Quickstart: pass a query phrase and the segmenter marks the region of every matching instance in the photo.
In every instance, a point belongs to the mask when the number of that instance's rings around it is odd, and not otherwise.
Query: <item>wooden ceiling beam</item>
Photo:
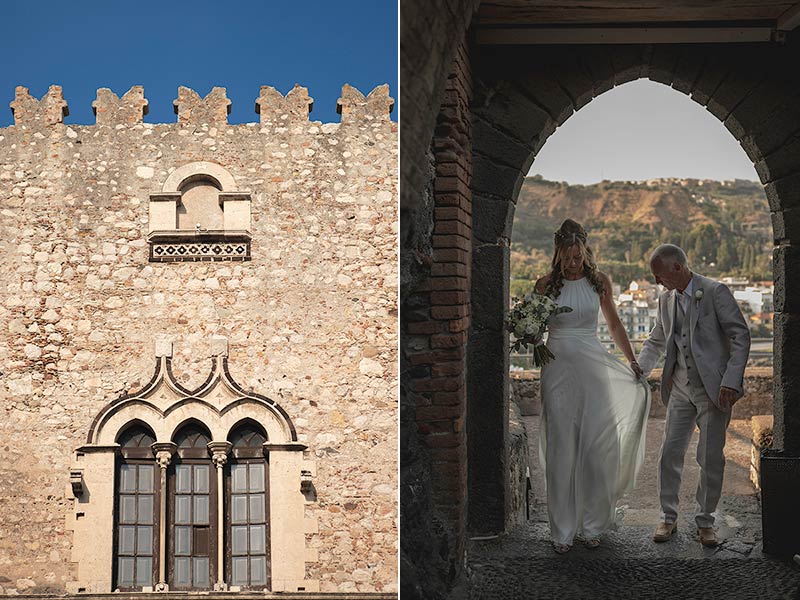
[[[790,31],[800,26],[800,3],[796,3],[777,18],[777,29],[780,31]]]
[[[767,27],[715,27],[701,28],[665,27],[584,27],[580,28],[558,27],[514,27],[510,28],[492,27],[478,27],[475,34],[477,43],[481,45],[593,44],[725,43],[742,42],[769,42],[774,40],[774,29]]]

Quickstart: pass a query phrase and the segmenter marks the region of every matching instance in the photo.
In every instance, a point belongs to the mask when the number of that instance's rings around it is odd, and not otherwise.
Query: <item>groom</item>
[[[746,322],[731,292],[725,285],[694,273],[689,269],[686,254],[677,245],[665,244],[656,248],[650,259],[650,268],[657,282],[667,289],[659,297],[656,324],[643,346],[639,358],[640,370],[649,375],[662,353],[666,352],[661,385],[661,397],[667,408],[665,431],[660,455],[658,484],[661,508],[661,523],[657,526],[653,538],[657,542],[667,541],[676,530],[680,483],[684,457],[696,423],[700,432],[697,453],[701,474],[696,496],[699,507],[695,519],[701,544],[710,547],[717,545],[713,514],[721,495],[725,459],[723,449],[733,404],[743,395],[743,375],[750,348],[750,336]]]

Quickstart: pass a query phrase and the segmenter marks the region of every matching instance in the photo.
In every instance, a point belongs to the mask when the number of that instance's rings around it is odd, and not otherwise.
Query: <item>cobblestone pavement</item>
[[[705,549],[696,541],[694,527],[684,524],[672,540],[663,544],[655,544],[649,539],[653,528],[628,526],[604,536],[601,547],[589,550],[577,542],[569,553],[559,556],[551,550],[548,524],[530,522],[511,534],[497,539],[470,542],[468,570],[469,591],[460,591],[455,597],[474,599],[607,599],[649,599],[653,598],[734,600],[743,599],[800,599],[800,567],[788,561],[766,558],[752,551],[748,545],[737,541],[726,541],[716,549]]]
[[[552,551],[537,450],[538,417],[526,417],[525,422],[529,438],[532,486],[531,520],[507,535],[487,540],[471,540],[468,547],[468,589],[456,590],[452,598],[489,599],[523,599],[554,598],[561,599],[648,598],[733,600],[744,599],[800,599],[800,567],[789,560],[781,560],[764,556],[761,551],[761,520],[758,496],[749,481],[749,421],[732,422],[728,434],[726,475],[722,501],[717,512],[717,527],[721,545],[714,549],[703,548],[697,540],[693,517],[694,506],[693,497],[699,472],[694,456],[695,438],[686,457],[678,531],[670,542],[655,544],[650,540],[659,515],[655,484],[655,469],[663,428],[663,420],[651,419],[648,424],[647,454],[636,489],[619,503],[625,507],[625,518],[620,528],[603,536],[601,547],[588,550],[577,541],[570,553],[560,556]]]

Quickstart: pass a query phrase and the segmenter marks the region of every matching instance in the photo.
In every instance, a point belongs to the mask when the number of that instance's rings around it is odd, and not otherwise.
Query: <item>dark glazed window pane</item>
[[[175,496],[175,513],[176,523],[191,523],[191,496]]]
[[[205,558],[193,558],[193,587],[209,587],[209,560],[206,556]]]
[[[182,493],[187,493],[191,492],[191,465],[176,465],[175,469],[176,477],[176,491]]]
[[[231,466],[232,484],[232,488],[234,492],[247,492],[247,482],[246,478],[247,474],[247,464],[237,464]]]
[[[134,563],[135,559],[131,557],[120,557],[118,561],[119,579],[119,585],[128,587],[134,585]]]
[[[182,526],[184,527],[175,527],[175,553],[179,555],[186,555],[190,554],[191,542],[191,527]]]
[[[250,504],[250,512],[249,519],[251,523],[265,522],[264,497],[262,494],[255,494],[250,496],[249,500]]]
[[[121,475],[120,488],[120,492],[128,492],[132,493],[136,491],[136,465],[122,465],[120,471]]]
[[[199,493],[209,493],[209,467],[206,465],[194,465],[194,492]]]
[[[239,426],[229,439],[234,448],[257,448],[267,441],[265,436],[255,425],[248,423]]]
[[[265,525],[250,526],[250,554],[262,554],[265,550]]]
[[[190,583],[190,577],[189,573],[190,569],[190,558],[186,557],[175,557],[175,570],[174,577],[176,586],[188,586]]]
[[[139,475],[139,482],[138,491],[141,493],[149,493],[153,492],[154,474],[154,467],[151,465],[138,465]]]
[[[136,497],[125,495],[120,497],[120,523],[134,523],[136,520]]]
[[[207,524],[209,521],[209,496],[194,496],[194,524]]]
[[[248,557],[234,557],[232,561],[233,565],[233,585],[248,585],[247,572]]]
[[[119,528],[119,537],[118,552],[121,554],[133,554],[135,546],[134,540],[135,538],[135,527],[131,526],[123,526]]]
[[[209,527],[195,527],[193,531],[194,535],[194,542],[193,555],[198,556],[208,556],[210,552],[209,543]]]
[[[138,496],[138,523],[143,524],[153,524],[153,496],[149,495]]]
[[[231,514],[232,523],[247,523],[247,500],[248,496],[244,495],[232,495]]]
[[[261,556],[262,557],[254,557],[250,559],[251,573],[251,578],[250,585],[266,585],[266,562],[265,557]]]
[[[137,528],[137,554],[142,555],[153,555],[153,546],[152,527],[148,526],[142,527],[141,526]]]
[[[254,492],[259,492],[264,491],[264,469],[263,464],[257,463],[255,464],[249,464],[249,474],[250,478],[249,487],[249,491]]]
[[[152,561],[151,557],[141,557],[136,559],[136,567],[137,571],[136,576],[136,586],[151,585],[152,583]]]
[[[247,534],[248,528],[245,526],[232,527],[232,553],[236,555],[247,554]]]

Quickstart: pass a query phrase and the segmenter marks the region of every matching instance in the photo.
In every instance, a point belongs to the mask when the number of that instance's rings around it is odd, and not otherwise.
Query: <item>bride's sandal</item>
[[[601,544],[601,542],[599,538],[591,538],[584,541],[585,548],[586,547],[592,549],[599,547]]]
[[[571,547],[570,545],[557,543],[553,542],[553,547],[554,551],[558,554],[564,554],[570,551]]]

